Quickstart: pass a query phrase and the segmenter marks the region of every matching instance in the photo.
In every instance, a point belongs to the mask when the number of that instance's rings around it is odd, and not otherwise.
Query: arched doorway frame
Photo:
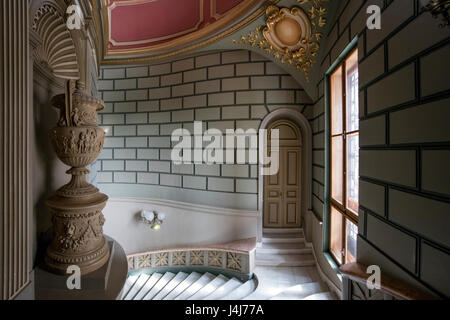
[[[306,118],[301,112],[290,108],[280,108],[268,114],[261,123],[259,129],[268,129],[273,122],[280,120],[289,120],[297,125],[300,130],[302,137],[302,184],[302,194],[301,217],[303,218],[307,211],[311,210],[312,200],[312,130],[308,120]],[[262,165],[259,162],[258,167],[258,210],[259,212],[257,222],[257,237],[258,243],[262,241],[263,228],[264,200],[264,180],[261,174]]]

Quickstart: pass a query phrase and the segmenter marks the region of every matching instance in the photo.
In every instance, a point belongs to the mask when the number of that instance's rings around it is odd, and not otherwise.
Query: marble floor
[[[255,292],[245,299],[256,300],[265,300],[273,298],[288,299],[301,299],[309,295],[315,294],[319,292],[328,292],[329,290],[326,285],[322,282],[315,266],[299,267],[282,267],[256,266],[254,273],[258,279],[258,286]]]

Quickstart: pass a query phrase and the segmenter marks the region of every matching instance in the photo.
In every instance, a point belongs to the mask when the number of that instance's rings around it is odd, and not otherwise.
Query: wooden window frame
[[[359,49],[355,48],[349,52],[341,62],[337,64],[333,70],[329,75],[330,80],[333,74],[341,68],[342,72],[341,78],[342,94],[342,110],[341,114],[342,118],[342,132],[338,134],[333,134],[332,130],[333,114],[333,102],[330,100],[329,109],[330,116],[329,119],[329,126],[330,130],[329,134],[330,148],[334,137],[342,137],[342,168],[343,172],[342,177],[342,204],[333,198],[332,192],[330,188],[330,204],[328,212],[330,218],[329,220],[331,225],[331,212],[333,208],[342,215],[342,245],[340,262],[330,248],[329,249],[332,258],[338,265],[346,263],[347,253],[346,254],[347,242],[347,234],[346,229],[348,220],[358,227],[358,214],[355,214],[347,205],[347,156],[348,152],[347,147],[347,143],[348,137],[357,133],[359,138],[360,127],[359,129],[348,132],[346,131],[347,127],[347,68],[347,60]],[[331,151],[329,171],[331,184],[333,186],[333,168],[332,163],[335,156]],[[348,71],[352,72],[359,69],[358,61],[355,66]],[[329,232],[329,238],[331,242],[333,229],[330,224]],[[330,86],[329,93],[330,98],[333,94],[333,88],[329,80]]]

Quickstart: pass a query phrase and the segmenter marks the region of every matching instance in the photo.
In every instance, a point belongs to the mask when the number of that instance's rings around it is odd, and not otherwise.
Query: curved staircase
[[[291,267],[314,266],[315,262],[312,252],[312,248],[307,247],[302,229],[264,229],[261,247],[256,248],[256,266]]]
[[[235,278],[228,278],[220,274],[216,276],[208,272],[204,273],[193,272],[191,273],[179,272],[177,273],[167,272],[163,274],[160,273],[132,275],[128,277],[120,297],[121,300],[240,300],[251,294],[257,288],[257,281],[253,279],[243,282]]]
[[[311,247],[307,246],[302,229],[271,229],[265,228],[263,231],[263,236],[261,244],[256,249],[256,267],[254,271],[257,274],[259,283],[257,290],[245,298],[247,300],[335,300],[337,298],[321,280],[317,272],[315,261]]]
[[[188,272],[145,273],[150,271],[142,268],[143,273],[136,273],[129,276],[120,296],[122,300],[278,300],[333,300],[338,298],[322,281],[317,270],[312,248],[306,242],[302,229],[264,229],[262,243],[257,247],[255,252],[256,239],[252,240],[250,246],[248,239],[224,245],[196,248],[197,252],[202,252],[204,258],[209,257],[209,251],[214,251],[220,249],[229,249],[237,246],[241,249],[240,254],[247,252],[243,257],[248,259],[248,269],[244,272],[258,276],[250,280],[243,282],[234,277],[228,278],[221,274],[215,275],[208,272]],[[148,262],[146,257],[150,257],[149,252],[130,257],[135,265],[139,265],[140,257],[145,258],[141,261]],[[250,256],[255,257],[256,269],[251,261]]]

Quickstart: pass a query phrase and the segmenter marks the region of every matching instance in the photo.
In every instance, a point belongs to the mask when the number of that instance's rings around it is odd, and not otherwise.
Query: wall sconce
[[[429,0],[428,4],[424,6],[425,10],[431,12],[432,16],[436,19],[440,14],[442,17],[443,22],[440,25],[441,29],[447,26],[450,26],[450,16],[449,12],[450,8],[450,0]]]
[[[149,211],[143,210],[141,212],[141,218],[143,222],[149,225],[154,230],[159,230],[165,218],[165,214],[163,213],[157,213],[153,211]]]

